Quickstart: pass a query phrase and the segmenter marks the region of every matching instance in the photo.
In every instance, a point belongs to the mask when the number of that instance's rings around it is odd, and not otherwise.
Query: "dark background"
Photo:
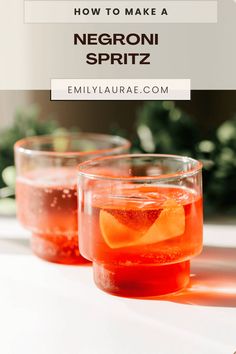
[[[54,118],[58,120],[60,124],[66,127],[77,126],[83,131],[110,132],[114,124],[129,132],[132,131],[138,110],[145,103],[138,101],[54,101],[50,101],[50,91],[1,91],[0,96],[3,102],[4,99],[11,104],[11,97],[17,97],[17,107],[23,108],[28,105],[35,103],[40,106],[40,119],[44,120],[50,118]],[[183,108],[187,112],[191,113],[198,122],[201,128],[203,133],[207,136],[208,131],[217,126],[223,121],[231,118],[236,112],[236,91],[192,91],[192,97],[191,101],[178,101],[177,105]],[[0,123],[4,118],[0,113]],[[25,102],[27,96],[27,105]]]

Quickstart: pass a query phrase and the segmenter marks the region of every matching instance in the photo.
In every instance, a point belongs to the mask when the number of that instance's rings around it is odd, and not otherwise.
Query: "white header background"
[[[25,24],[24,0],[0,0],[0,41],[1,45],[0,66],[0,89],[50,89],[50,79],[98,78],[105,79],[127,78],[144,79],[156,78],[161,79],[191,79],[192,89],[236,89],[236,2],[232,0],[218,0],[218,23],[194,23],[141,23],[135,24],[125,23],[121,24],[117,23],[77,24]],[[159,46],[154,46],[103,46],[73,46],[73,39],[74,33],[91,33],[97,33],[155,33],[159,33]],[[86,65],[86,55],[90,52],[145,52],[151,52],[151,65]],[[109,7],[113,2],[107,1]],[[168,1],[164,2],[168,9]],[[137,2],[133,1],[135,7]],[[206,0],[201,0],[203,4]]]

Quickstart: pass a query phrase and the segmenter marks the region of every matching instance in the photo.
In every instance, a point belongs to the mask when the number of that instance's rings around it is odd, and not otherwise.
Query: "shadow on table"
[[[236,307],[236,248],[205,247],[201,255],[192,261],[191,273],[192,273],[189,287],[183,291],[164,297],[163,300],[186,304],[206,306],[231,307]]]

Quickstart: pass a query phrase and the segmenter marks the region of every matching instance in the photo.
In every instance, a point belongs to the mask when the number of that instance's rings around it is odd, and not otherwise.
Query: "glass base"
[[[146,297],[157,296],[172,293],[182,289],[188,285],[190,276],[190,261],[185,261],[180,263],[165,265],[148,265],[122,266],[93,263],[94,279],[97,286],[102,290],[111,294],[126,297]]]
[[[63,235],[55,235],[57,236],[52,235],[32,234],[31,241],[31,248],[34,254],[43,259],[50,262],[62,264],[73,265],[87,265],[92,264],[80,255],[78,247],[78,237],[76,236],[69,238]]]

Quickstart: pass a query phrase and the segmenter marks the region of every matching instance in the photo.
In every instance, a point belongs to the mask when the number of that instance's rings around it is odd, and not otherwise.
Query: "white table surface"
[[[92,280],[92,271],[90,267],[80,267],[64,266],[47,263],[31,255],[28,244],[28,234],[17,223],[15,219],[0,218],[0,354],[233,354],[236,349],[236,225],[205,225],[205,245],[203,253],[192,262],[192,286],[183,292],[157,300],[138,300],[121,298],[107,295],[95,287]]]

